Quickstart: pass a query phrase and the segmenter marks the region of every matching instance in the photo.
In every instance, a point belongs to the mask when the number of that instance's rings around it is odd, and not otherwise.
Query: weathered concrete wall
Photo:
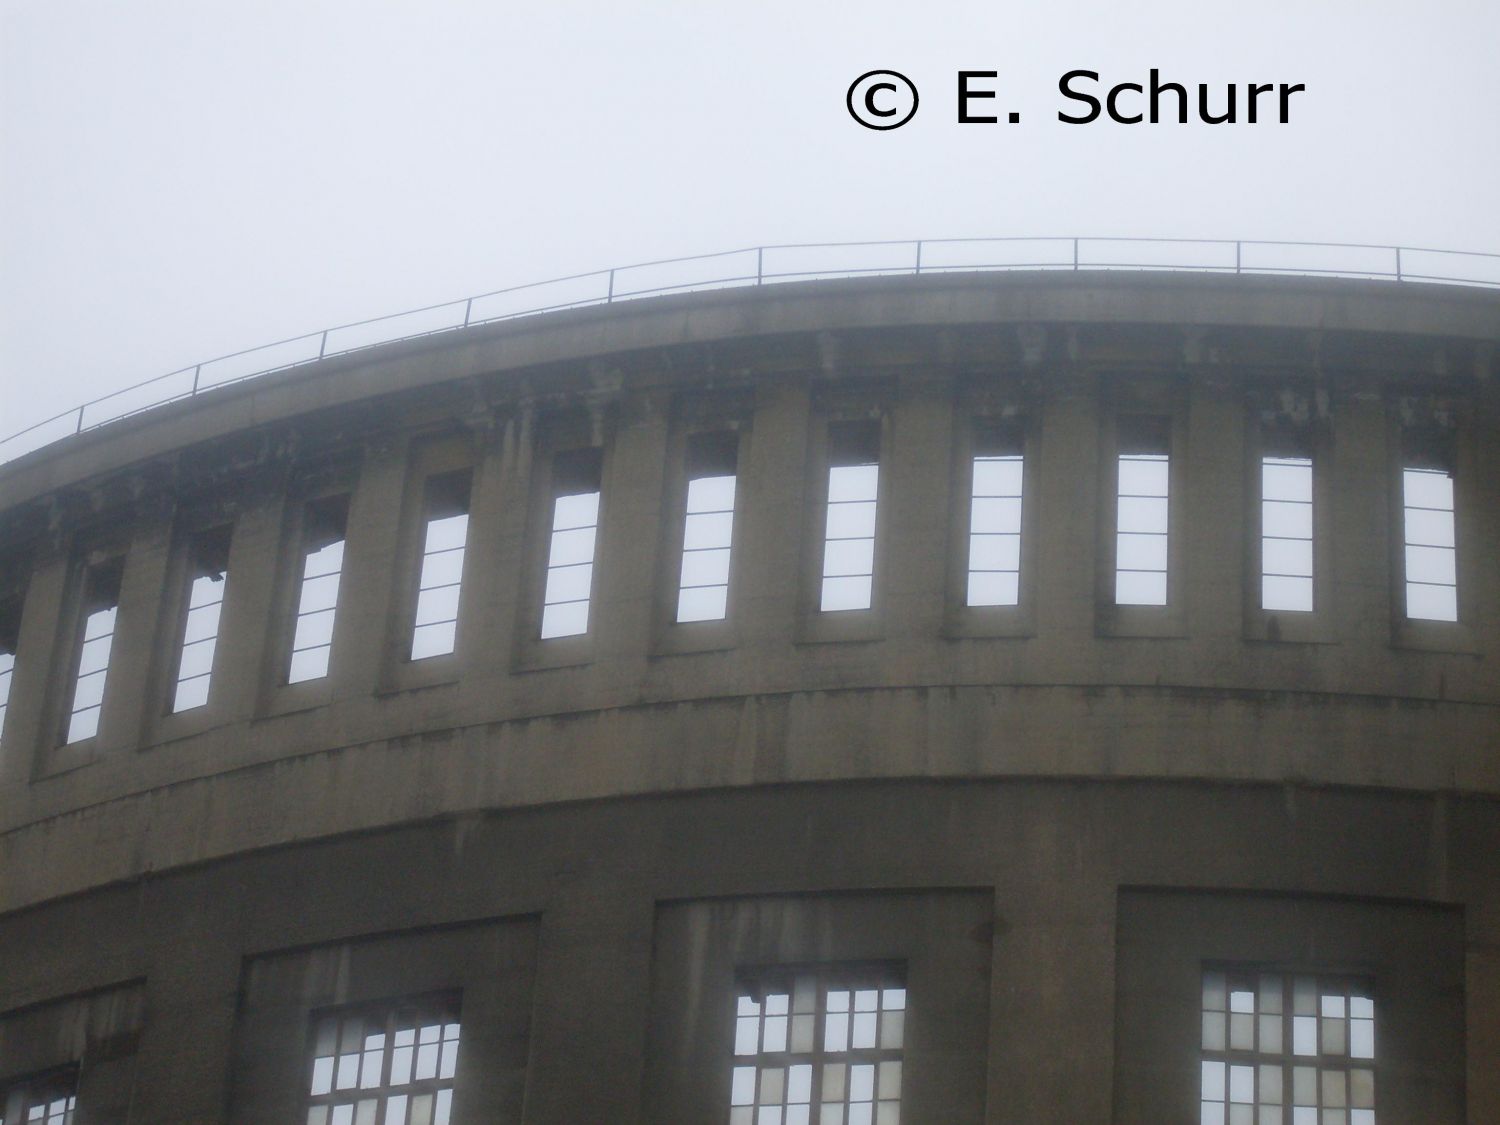
[[[737,963],[897,958],[962,1020],[913,1027],[909,1121],[1176,1121],[1193,1099],[1156,1081],[1186,1072],[1180,1037],[1195,956],[1342,964],[1327,943],[1357,932],[1355,961],[1405,997],[1430,993],[1413,947],[1425,943],[1454,979],[1393,1023],[1395,1047],[1426,1031],[1439,1048],[1380,1072],[1393,1121],[1426,1099],[1430,1122],[1500,1118],[1500,848],[1500,298],[1478,291],[1341,282],[1113,275],[887,278],[698,295],[543,317],[374,350],[150,412],[0,468],[0,597],[21,607],[15,676],[0,742],[0,1029],[68,1025],[48,1066],[79,1059],[75,997],[143,988],[148,1018],[127,1036],[103,1035],[112,1088],[139,1069],[124,1121],[280,1120],[287,1106],[308,1009],[388,993],[458,988],[491,1079],[459,1105],[488,1119],[560,1122],[697,1120],[725,1102],[726,1070],[711,1061]],[[1139,411],[1167,418],[1172,432],[1172,600],[1161,610],[1111,605],[1115,423]],[[882,436],[874,609],[836,617],[816,613],[830,420],[872,420]],[[964,606],[969,464],[976,420],[1010,419],[1024,435],[1027,477],[1020,606],[980,611]],[[1257,601],[1258,461],[1272,427],[1297,424],[1315,446],[1317,610],[1267,614]],[[738,483],[728,621],[674,625],[687,436],[706,429],[735,435]],[[1402,614],[1400,471],[1407,434],[1437,429],[1452,446],[1460,620],[1411,622]],[[602,451],[602,503],[589,634],[539,642],[553,453],[580,443]],[[425,478],[454,469],[472,474],[457,653],[407,661]],[[286,684],[305,501],[348,493],[347,547],[328,678]],[[210,704],[168,715],[189,534],[222,523],[234,528]],[[95,551],[125,560],[110,678],[98,737],[60,746],[76,640],[81,565]],[[1159,941],[1176,902],[1204,928]]]

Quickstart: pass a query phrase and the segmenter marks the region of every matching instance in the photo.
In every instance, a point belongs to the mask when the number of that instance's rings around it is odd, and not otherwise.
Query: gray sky
[[[1268,0],[1252,5],[1209,0],[838,3],[582,2],[271,0],[235,5],[197,0],[0,0],[0,436],[100,394],[212,356],[301,332],[518,283],[617,264],[772,242],[994,235],[1095,234],[1378,242],[1500,252],[1500,80],[1495,65],[1500,5],[1480,0]],[[1062,125],[1057,80],[1068,69],[1098,70],[1106,83],[1144,80],[1150,67],[1179,82],[1303,82],[1288,125]],[[843,92],[857,74],[881,66],[906,72],[924,92],[918,116],[901,131],[871,133],[847,118]],[[1000,109],[1022,112],[1020,125],[960,126],[954,120],[958,69],[1000,70]]]

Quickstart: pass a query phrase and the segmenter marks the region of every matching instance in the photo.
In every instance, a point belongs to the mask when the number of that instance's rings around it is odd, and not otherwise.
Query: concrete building
[[[525,1122],[529,1125],[958,1125],[969,1124],[1490,1125],[1500,1113],[1500,292],[1389,282],[1086,271],[864,278],[673,296],[537,316],[381,346],[155,408],[0,467],[0,1120],[281,1125]]]

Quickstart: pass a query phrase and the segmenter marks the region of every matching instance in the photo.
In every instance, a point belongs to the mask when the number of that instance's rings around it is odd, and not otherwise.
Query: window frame
[[[807,461],[805,529],[801,564],[803,579],[800,585],[797,643],[831,643],[880,640],[884,635],[885,594],[889,584],[889,556],[892,481],[890,415],[882,402],[870,403],[871,395],[863,395],[814,414]],[[851,429],[868,426],[869,432],[862,440],[871,441],[876,451],[877,478],[875,499],[876,513],[872,550],[871,596],[869,608],[826,610],[821,609],[831,473],[841,458],[836,451],[838,428]]]
[[[741,633],[740,608],[745,587],[745,568],[750,544],[746,536],[748,506],[745,473],[750,431],[750,406],[744,396],[734,395],[725,400],[687,401],[678,411],[688,417],[675,426],[667,444],[667,464],[663,486],[664,507],[662,516],[652,644],[653,654],[661,655],[728,650],[738,644]],[[687,502],[695,442],[721,442],[734,462],[736,483],[730,542],[730,572],[724,618],[693,621],[676,620],[687,519]]]
[[[791,1104],[784,1096],[777,1105],[807,1104],[807,1125],[819,1125],[826,1103],[822,1098],[827,1067],[843,1065],[846,1096],[850,1091],[848,1067],[874,1065],[871,1105],[894,1100],[899,1112],[902,1074],[897,1072],[896,1098],[881,1098],[880,1068],[894,1062],[900,1068],[906,1055],[904,1027],[909,1004],[906,966],[903,962],[829,963],[763,966],[736,970],[733,993],[734,1051],[730,1064],[730,1099],[726,1125],[754,1125],[763,1088],[760,1078],[762,1070],[781,1070],[784,1078],[793,1067],[810,1067],[808,1102]],[[784,1033],[789,1040],[796,1018],[811,1018],[811,1045],[800,1051],[786,1043],[780,1052],[763,1047],[767,1019],[780,1019],[775,1013],[746,1014],[746,993],[761,995],[757,1004],[763,1006],[768,995],[785,995],[791,1000]],[[854,1046],[851,1018],[858,1015],[856,993],[876,991],[874,1046]],[[844,1049],[828,1047],[828,1022],[841,1013],[832,1009],[827,998],[832,991],[846,993]],[[816,979],[816,1002],[811,1013],[797,1013],[795,1006],[797,978],[807,976]],[[740,1051],[740,1029],[752,1018],[756,1021],[757,1051]],[[890,1012],[900,1011],[899,1045],[887,1045]],[[752,1070],[750,1104],[735,1099],[743,1097],[741,1074]],[[847,1096],[833,1103],[845,1107],[840,1116],[847,1122],[852,1098]],[[885,1003],[890,992],[900,992],[900,1006]]]
[[[1393,647],[1421,651],[1476,655],[1482,651],[1475,635],[1475,598],[1480,589],[1478,567],[1484,563],[1467,546],[1480,540],[1475,522],[1481,517],[1467,495],[1477,471],[1461,411],[1454,402],[1423,398],[1394,400],[1390,414],[1388,469],[1390,638]],[[1454,556],[1457,620],[1414,618],[1406,616],[1406,594],[1404,473],[1407,467],[1420,468],[1425,461],[1444,467],[1452,481],[1453,501]]]
[[[944,635],[951,638],[1025,638],[1035,636],[1038,581],[1039,483],[1037,460],[1040,451],[1039,414],[1033,410],[1004,406],[957,411],[949,492],[953,499],[948,539],[947,588],[945,600]],[[973,497],[973,463],[985,448],[999,448],[1005,442],[1016,448],[1022,463],[1022,494],[1017,605],[969,606],[967,600]]]
[[[1096,580],[1095,627],[1097,636],[1171,639],[1187,636],[1188,555],[1184,525],[1188,504],[1185,463],[1189,443],[1186,410],[1170,398],[1146,394],[1143,401],[1132,401],[1109,411],[1102,422],[1097,515],[1098,543]],[[1141,443],[1132,431],[1155,430],[1165,444],[1168,474],[1166,604],[1116,603],[1119,488],[1119,459],[1128,449]]]
[[[376,1125],[388,1125],[389,1099],[405,1095],[408,1099],[430,1093],[436,1099],[444,1089],[449,1093],[450,1111],[458,1080],[458,1064],[464,1047],[461,993],[445,992],[362,1002],[317,1008],[308,1013],[302,1057],[304,1061],[301,1122],[312,1125],[315,1110],[324,1106],[331,1110],[322,1117],[323,1125],[333,1121],[331,1109],[342,1103],[377,1099]],[[415,1023],[411,1079],[393,1093],[389,1080],[398,1046],[393,1039],[403,1012],[442,1012],[438,1027],[436,1073],[430,1078],[417,1078],[415,1072],[422,1022]],[[381,1048],[379,1083],[369,1086],[364,1085],[364,1058],[359,1058],[354,1086],[340,1088],[337,1083],[343,1058],[351,1054],[340,1050],[343,1021],[352,1017],[379,1024],[385,1041]],[[334,1020],[334,1047],[327,1091],[317,1093],[319,1062],[326,1057],[318,1054],[321,1025],[330,1020]],[[453,1074],[445,1079],[441,1074],[448,1027],[456,1025]],[[409,1112],[410,1104],[403,1104],[403,1118]],[[369,1053],[363,1050],[352,1052],[356,1057]]]
[[[1245,525],[1247,529],[1244,556],[1244,634],[1247,640],[1288,643],[1326,644],[1338,642],[1337,587],[1335,580],[1335,470],[1334,447],[1326,426],[1314,419],[1296,421],[1248,410],[1245,469]],[[1262,466],[1266,457],[1302,457],[1311,461],[1312,493],[1313,610],[1309,611],[1264,609],[1261,596],[1263,530]]]

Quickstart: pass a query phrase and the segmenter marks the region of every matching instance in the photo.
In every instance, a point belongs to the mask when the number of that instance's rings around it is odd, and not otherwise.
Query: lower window
[[[1236,968],[1209,968],[1203,974],[1202,1019],[1201,1125],[1375,1125],[1375,1020],[1373,992],[1368,982],[1354,978]]]
[[[457,1001],[431,1000],[319,1013],[313,1017],[307,1125],[449,1125],[460,1033]]]
[[[75,1119],[75,1105],[76,1075],[70,1073],[21,1083],[6,1090],[0,1097],[0,1125],[71,1125]]]
[[[768,970],[741,977],[737,992],[729,1125],[899,1125],[906,995],[903,971],[893,966],[861,968],[819,967]]]

